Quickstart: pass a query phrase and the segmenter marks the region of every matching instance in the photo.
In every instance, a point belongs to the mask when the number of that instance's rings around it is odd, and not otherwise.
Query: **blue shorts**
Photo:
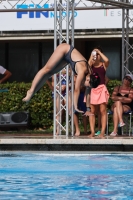
[[[51,93],[52,98],[54,98],[54,92]]]
[[[86,103],[84,101],[84,91],[83,93],[81,92],[79,96],[78,103],[78,109],[83,111],[86,112]],[[79,112],[74,112],[77,113]]]

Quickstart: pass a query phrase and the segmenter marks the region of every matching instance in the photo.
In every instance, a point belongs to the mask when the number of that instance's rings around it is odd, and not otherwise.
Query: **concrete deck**
[[[53,137],[53,135],[51,134],[0,134],[0,150],[4,150],[4,151],[8,150],[12,150],[35,151],[125,151],[132,152],[133,150],[133,137],[126,136],[122,136],[114,137],[106,136],[105,139],[99,139],[93,138],[95,139],[89,139],[88,136],[70,137],[63,136],[59,136]]]

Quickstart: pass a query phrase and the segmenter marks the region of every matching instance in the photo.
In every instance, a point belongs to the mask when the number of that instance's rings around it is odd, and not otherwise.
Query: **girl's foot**
[[[77,137],[80,136],[80,133],[75,133],[76,138]]]
[[[74,136],[78,136],[76,137],[80,136],[80,132],[78,132],[74,134],[76,135]]]
[[[90,139],[94,139],[94,134],[91,134],[87,137]]]
[[[31,101],[30,100],[31,98],[33,94],[34,93],[29,91],[31,90],[28,90],[27,93],[26,97],[21,100],[25,102]]]
[[[105,139],[105,137],[103,135],[99,134],[99,135],[94,138],[96,139]]]

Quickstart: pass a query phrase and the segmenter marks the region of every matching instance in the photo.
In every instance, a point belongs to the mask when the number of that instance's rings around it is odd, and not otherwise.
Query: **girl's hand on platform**
[[[77,108],[73,111],[80,113],[84,113],[84,111],[82,111]]]

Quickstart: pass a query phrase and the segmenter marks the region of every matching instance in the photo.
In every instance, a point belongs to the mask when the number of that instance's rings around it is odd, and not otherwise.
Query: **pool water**
[[[112,200],[133,199],[133,154],[65,154],[50,154],[34,152],[0,152],[0,199],[3,200],[15,200],[19,199],[42,200],[84,200],[88,199],[95,200]]]

